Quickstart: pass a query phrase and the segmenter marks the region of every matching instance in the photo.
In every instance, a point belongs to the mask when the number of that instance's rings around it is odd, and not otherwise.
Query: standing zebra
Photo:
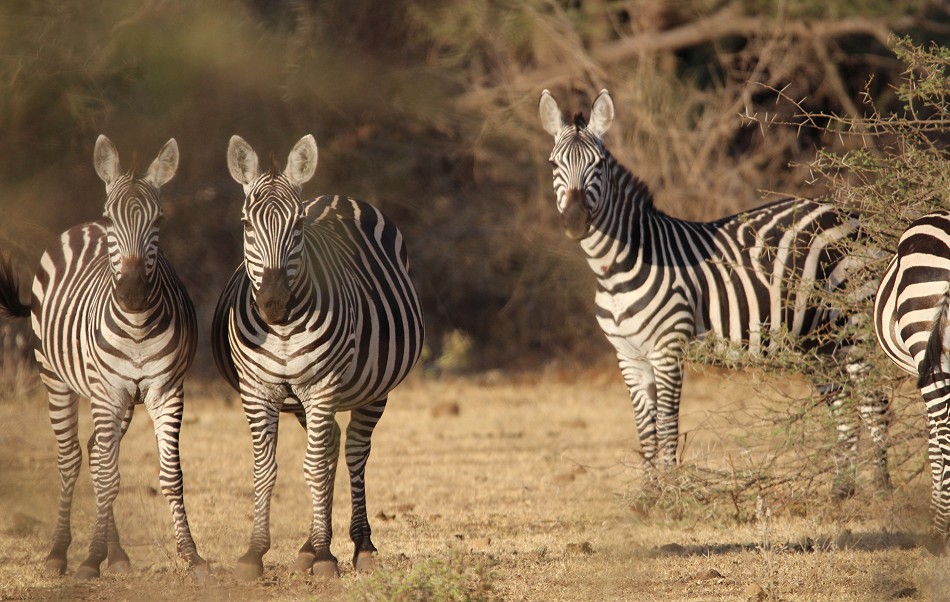
[[[874,311],[874,323],[879,343],[890,359],[902,369],[918,377],[917,384],[926,405],[929,429],[928,450],[932,471],[932,509],[933,519],[931,549],[940,550],[945,548],[950,530],[950,389],[950,331],[947,327],[950,316],[950,211],[939,211],[922,217],[911,224],[899,240],[897,253],[890,263],[877,292]]]
[[[179,435],[183,410],[183,377],[194,356],[197,330],[194,307],[184,288],[158,246],[162,210],[158,196],[159,188],[174,176],[178,163],[178,148],[174,138],[166,142],[144,177],[120,172],[117,150],[105,136],[98,136],[94,153],[94,167],[106,186],[107,196],[102,219],[73,227],[61,235],[60,243],[43,254],[33,285],[31,306],[20,303],[15,275],[7,262],[0,264],[0,304],[9,315],[25,317],[31,314],[41,378],[48,391],[50,419],[57,442],[61,487],[60,506],[51,549],[45,564],[46,572],[64,574],[71,537],[70,518],[73,491],[83,457],[78,440],[78,395],[90,399],[94,432],[87,445],[97,504],[96,523],[88,555],[75,574],[84,579],[99,577],[101,562],[108,557],[109,570],[128,571],[130,560],[120,545],[112,507],[119,490],[118,452],[120,442],[131,421],[135,405],[143,403],[154,424],[159,453],[161,489],[170,506],[176,531],[178,553],[190,566],[204,572],[208,565],[198,554],[189,528],[183,500],[183,477],[179,460]]]
[[[596,312],[598,323],[615,349],[635,413],[642,453],[648,464],[672,465],[676,462],[683,357],[688,342],[709,333],[758,357],[778,350],[786,333],[795,338],[800,347],[830,354],[845,373],[839,381],[860,379],[866,368],[856,360],[846,360],[852,344],[841,337],[828,344],[827,337],[849,317],[812,297],[815,289],[834,290],[844,287],[854,262],[834,243],[857,236],[856,222],[830,205],[807,200],[784,200],[713,222],[701,223],[678,220],[655,209],[649,189],[609,153],[602,140],[614,117],[614,105],[606,89],[594,101],[589,124],[578,113],[572,123],[565,123],[553,97],[545,89],[539,102],[540,123],[556,139],[550,158],[557,204],[566,236],[579,242],[597,279]],[[845,388],[839,384],[818,387],[838,420],[836,495],[853,494],[858,430],[844,412]],[[875,395],[859,404],[859,412],[869,427],[878,451],[878,479],[885,488],[889,482],[886,459],[887,399]]]
[[[373,429],[383,413],[389,392],[405,377],[419,357],[423,340],[423,317],[408,271],[408,259],[401,232],[381,212],[365,202],[338,196],[326,196],[304,202],[299,197],[301,186],[311,178],[317,165],[317,145],[310,134],[295,144],[283,174],[275,164],[267,173],[259,173],[257,155],[243,139],[233,135],[227,153],[230,175],[244,187],[244,261],[229,280],[216,309],[212,336],[216,363],[230,383],[239,391],[253,439],[255,515],[249,549],[239,560],[234,574],[240,578],[257,578],[263,574],[262,556],[270,547],[269,518],[271,494],[277,477],[275,454],[279,411],[292,412],[308,433],[304,470],[312,495],[312,523],[293,570],[325,576],[339,576],[337,560],[330,552],[333,485],[339,453],[340,431],[335,418],[336,412],[351,411],[344,452],[351,479],[352,505],[351,538],[355,546],[352,564],[360,572],[372,571],[376,564],[365,502],[364,474]]]

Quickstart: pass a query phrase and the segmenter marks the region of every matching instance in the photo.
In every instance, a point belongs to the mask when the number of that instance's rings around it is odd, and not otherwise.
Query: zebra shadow
[[[683,545],[672,543],[656,547],[649,552],[649,556],[655,558],[723,555],[749,551],[767,550],[772,552],[807,553],[818,551],[849,550],[860,551],[907,550],[919,547],[930,548],[928,535],[908,532],[854,532],[846,530],[837,536],[813,538],[807,537],[797,541],[784,542],[718,543],[699,545]]]

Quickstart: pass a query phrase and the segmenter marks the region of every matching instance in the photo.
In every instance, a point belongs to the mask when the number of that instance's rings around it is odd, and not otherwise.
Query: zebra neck
[[[601,199],[592,217],[591,231],[580,243],[587,257],[589,266],[598,277],[609,277],[616,273],[629,271],[641,256],[642,243],[666,216],[656,210],[651,192],[646,184],[608,155]]]
[[[108,301],[105,306],[107,322],[120,325],[121,330],[127,332],[147,332],[153,328],[162,314],[161,310],[166,301],[161,293],[163,287],[159,285],[160,275],[156,274],[155,281],[149,291],[147,303],[141,311],[135,312],[130,312],[123,309],[116,299],[114,293],[108,296]]]

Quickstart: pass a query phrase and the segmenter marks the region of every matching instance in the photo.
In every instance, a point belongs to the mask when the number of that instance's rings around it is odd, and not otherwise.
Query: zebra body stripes
[[[947,327],[950,316],[950,211],[939,211],[922,217],[912,223],[900,238],[896,254],[888,266],[877,292],[874,311],[874,323],[879,342],[888,357],[903,370],[918,377],[918,386],[926,406],[929,432],[928,451],[932,472],[932,537],[929,547],[936,551],[945,549],[950,531],[950,353],[950,331]]]
[[[275,452],[279,411],[293,412],[309,436],[303,468],[313,497],[311,528],[294,564],[294,570],[325,576],[339,575],[337,561],[330,551],[333,487],[341,435],[334,416],[339,410],[352,412],[346,435],[345,456],[350,475],[352,498],[351,538],[355,546],[353,562],[358,571],[373,571],[375,560],[365,501],[364,470],[370,450],[370,436],[386,405],[388,394],[408,373],[420,355],[423,339],[423,317],[408,271],[408,258],[401,234],[394,224],[368,203],[344,197],[327,196],[304,202],[299,197],[301,185],[312,177],[317,163],[317,146],[312,136],[304,136],[292,150],[285,171],[259,172],[256,153],[244,140],[234,135],[227,150],[231,175],[244,186],[244,264],[235,271],[221,296],[215,313],[212,337],[216,362],[227,379],[240,393],[253,440],[254,458],[255,518],[248,552],[239,560],[235,572],[241,578],[257,578],[263,573],[262,557],[270,545],[269,521],[270,499],[276,476]]]
[[[162,149],[144,177],[120,173],[117,151],[108,139],[100,135],[94,153],[96,171],[106,184],[107,198],[102,219],[70,228],[43,256],[32,287],[32,306],[17,306],[16,278],[7,265],[0,275],[1,298],[9,313],[24,315],[31,309],[40,374],[48,391],[50,419],[57,442],[61,487],[59,514],[45,568],[52,573],[65,573],[67,549],[71,541],[70,514],[72,495],[83,457],[78,440],[78,395],[90,399],[94,432],[87,445],[97,504],[96,524],[88,556],[76,573],[79,578],[98,577],[101,563],[107,557],[110,570],[127,570],[130,561],[119,543],[112,507],[119,490],[118,450],[137,404],[143,404],[152,419],[159,451],[161,489],[170,506],[175,526],[178,551],[191,567],[206,571],[207,564],[197,553],[185,512],[178,444],[183,408],[183,377],[194,356],[197,332],[195,310],[183,286],[157,245],[162,212],[157,190],[175,174],[178,162],[178,147],[173,138]]]
[[[573,123],[565,123],[553,97],[545,90],[538,105],[542,126],[556,140],[550,157],[558,208],[566,235],[579,242],[597,279],[596,308],[598,323],[615,349],[634,409],[641,446],[647,464],[675,465],[679,431],[678,420],[683,358],[689,341],[712,334],[723,349],[764,356],[777,350],[791,337],[800,346],[832,355],[842,368],[841,384],[862,377],[863,364],[848,361],[849,342],[832,336],[849,317],[814,298],[815,287],[833,291],[844,286],[856,263],[834,244],[857,234],[856,221],[828,204],[807,200],[783,200],[741,214],[706,223],[678,220],[657,210],[647,187],[609,153],[602,139],[614,117],[614,105],[607,91],[602,91],[593,104],[588,124],[578,114]],[[845,386],[838,384],[819,387],[838,419],[836,491],[840,496],[853,493],[858,429],[844,410]],[[878,475],[883,486],[888,484],[886,457],[886,399],[877,395],[858,404],[878,449]]]

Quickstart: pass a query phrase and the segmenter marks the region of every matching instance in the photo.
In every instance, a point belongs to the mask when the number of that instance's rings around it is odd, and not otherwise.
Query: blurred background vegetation
[[[950,10],[936,0],[702,0],[694,3],[677,0],[273,0],[101,0],[6,0],[0,10],[0,246],[24,270],[23,290],[43,250],[68,226],[99,216],[105,192],[92,167],[92,147],[99,132],[113,139],[128,167],[134,149],[146,166],[165,140],[175,136],[182,150],[178,175],[162,191],[167,216],[161,242],[198,306],[205,337],[218,293],[240,258],[240,191],[224,165],[227,140],[237,132],[265,156],[273,151],[281,160],[300,136],[313,132],[321,149],[317,175],[305,188],[306,195],[344,193],[374,202],[398,222],[408,241],[413,273],[426,309],[432,365],[442,369],[516,367],[598,362],[612,355],[593,318],[593,279],[577,247],[560,235],[547,160],[552,142],[539,126],[536,106],[542,88],[550,88],[564,108],[584,111],[600,88],[610,88],[619,114],[607,142],[616,155],[653,188],[660,208],[685,219],[712,219],[760,204],[772,194],[815,196],[852,181],[847,168],[827,159],[859,151],[871,162],[889,142],[880,136],[861,136],[861,119],[905,110],[897,87],[908,67],[893,51],[895,32],[918,44],[950,44]],[[213,370],[203,344],[198,369]]]

